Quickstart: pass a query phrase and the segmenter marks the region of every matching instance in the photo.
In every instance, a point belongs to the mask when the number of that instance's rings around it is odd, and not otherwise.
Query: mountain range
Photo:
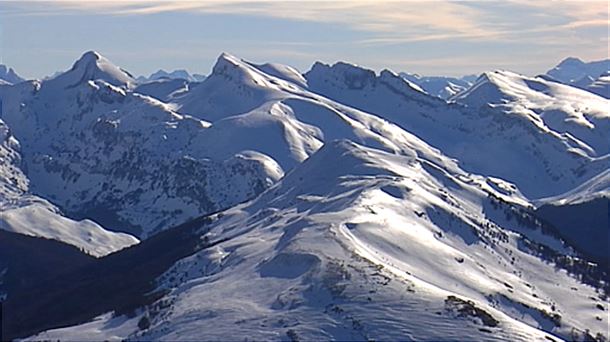
[[[452,96],[467,89],[476,81],[477,77],[476,75],[469,75],[457,78],[456,77],[434,76],[422,76],[417,74],[413,74],[402,72],[399,75],[417,86],[421,88],[421,90],[431,95],[441,97],[439,98],[448,99]]]
[[[190,74],[187,70],[181,69],[174,70],[169,72],[162,69],[160,69],[147,77],[141,76],[137,78],[139,82],[144,83],[164,79],[179,79],[191,82],[199,82],[205,80],[205,75],[197,74]]]
[[[608,76],[610,69],[610,59],[588,62],[584,62],[577,58],[571,57],[565,59],[552,69],[547,71],[547,75],[560,82],[578,87],[590,91],[606,98],[610,98],[609,85],[610,80]]]
[[[493,340],[608,339],[608,221],[607,212],[610,187],[610,119],[608,98],[571,84],[584,66],[568,59],[546,75],[532,77],[502,70],[486,72],[475,78],[430,78],[385,70],[378,72],[345,62],[329,65],[317,62],[305,73],[281,64],[254,64],[223,52],[208,76],[199,80],[181,72],[157,73],[139,80],[95,51],[84,53],[70,69],[50,79],[9,82],[0,85],[0,225],[11,253],[0,254],[0,286],[4,299],[7,338],[82,340],[217,340],[221,339],[344,340]],[[55,271],[32,274],[23,270],[32,265],[53,267]]]

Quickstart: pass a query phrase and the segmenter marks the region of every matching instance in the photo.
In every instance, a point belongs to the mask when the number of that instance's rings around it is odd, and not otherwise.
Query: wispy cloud
[[[165,1],[161,2],[137,0],[109,1],[67,1],[53,0],[44,2],[12,3],[18,9],[8,13],[18,15],[49,15],[53,14],[62,15],[81,12],[90,12],[109,15],[148,15],[169,12],[186,12],[208,14],[223,14],[246,15],[310,22],[320,22],[341,25],[356,30],[380,34],[400,32],[419,34],[435,39],[440,34],[447,36],[489,36],[494,33],[480,25],[484,20],[484,14],[477,9],[459,2],[441,1],[375,1],[368,0],[344,1],[252,1],[248,0],[210,1]]]
[[[279,62],[295,62],[305,65],[311,60],[319,58],[355,60],[364,65],[406,67],[435,66],[436,58],[446,58],[447,64],[453,67],[458,63],[466,70],[480,69],[488,66],[509,67],[515,56],[520,55],[519,65],[526,63],[539,63],[537,68],[533,65],[527,70],[534,70],[569,55],[577,55],[583,58],[598,59],[608,54],[608,0],[594,1],[499,0],[485,1],[413,0],[408,1],[374,0],[313,1],[291,0],[280,1],[226,0],[182,0],[178,1],[108,0],[69,1],[59,0],[0,2],[0,16],[18,18],[12,22],[35,20],[34,16],[72,16],[78,18],[92,15],[101,18],[106,22],[144,22],[149,26],[153,16],[168,13],[177,27],[161,31],[179,32],[181,17],[188,21],[199,20],[198,15],[209,18],[218,15],[235,17],[204,31],[215,33],[208,36],[197,30],[175,35],[180,44],[172,46],[189,46],[183,54],[166,60],[183,60],[201,45],[211,45],[215,49],[224,49],[263,60],[276,57]],[[264,23],[262,19],[270,19],[270,25],[252,28],[259,36],[251,35],[247,25]],[[300,27],[293,35],[277,35],[273,31],[280,28],[291,32],[292,27]],[[113,44],[95,34],[99,46],[99,41],[106,42],[101,48],[113,48]],[[143,28],[140,37],[156,30]],[[410,64],[399,63],[400,58],[410,60]],[[73,45],[76,50],[89,41]],[[146,40],[138,45],[141,49],[150,41]],[[540,49],[544,55],[533,57]],[[214,52],[206,50],[197,51],[201,54]],[[191,28],[196,25],[184,25]]]
[[[499,2],[484,2],[435,0],[431,1],[375,1],[371,0],[331,1],[293,1],[213,0],[203,1],[193,0],[171,1],[122,0],[114,1],[74,1],[53,0],[49,1],[12,3],[13,15],[33,15],[66,14],[82,12],[93,12],[99,14],[124,16],[135,15],[148,15],[169,12],[183,12],[207,14],[225,14],[257,16],[309,22],[319,22],[339,25],[363,32],[368,32],[371,36],[359,41],[366,44],[404,43],[456,39],[469,40],[491,40],[510,39],[526,33],[549,32],[608,25],[608,1],[545,1],[511,0]],[[489,5],[501,5],[502,9],[508,9],[512,6],[528,8],[532,18],[544,16],[561,19],[550,24],[542,20],[531,20],[525,23],[522,18],[514,17],[507,13],[504,17],[490,12]]]

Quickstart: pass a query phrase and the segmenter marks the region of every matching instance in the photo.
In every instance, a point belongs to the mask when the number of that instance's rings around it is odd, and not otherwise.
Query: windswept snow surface
[[[201,239],[217,244],[179,261],[159,279],[159,288],[170,291],[162,299],[137,313],[137,320],[149,322],[141,328],[134,327],[135,320],[106,315],[89,324],[44,332],[31,339],[84,339],[173,340],[222,340],[226,339],[303,340],[517,340],[526,341],[583,338],[586,333],[608,337],[607,299],[551,262],[543,260],[530,247],[539,243],[564,255],[572,255],[571,249],[552,236],[542,234],[536,224],[530,226],[515,218],[516,203],[498,202],[494,198],[511,199],[489,185],[484,178],[466,174],[448,160],[419,154],[417,149],[410,155],[398,155],[342,140],[328,143],[279,182],[255,199],[213,216],[213,223],[201,229]]]
[[[0,208],[3,212],[0,216],[0,229],[27,235],[57,240],[78,247],[85,252],[96,257],[100,257],[122,249],[138,243],[138,239],[129,234],[113,232],[107,230],[90,220],[77,221],[64,217],[58,209],[44,200],[38,199],[38,202],[15,208]]]
[[[115,65],[105,57],[94,51],[89,51],[84,53],[81,57],[73,66],[70,70],[53,78],[55,87],[71,88],[75,87],[89,80],[96,80],[101,79],[115,86],[131,86],[136,82],[129,73]]]

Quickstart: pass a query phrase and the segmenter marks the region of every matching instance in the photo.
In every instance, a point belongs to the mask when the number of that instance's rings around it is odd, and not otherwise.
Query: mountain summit
[[[115,65],[111,61],[95,51],[88,51],[83,54],[74,64],[71,69],[59,75],[53,79],[54,83],[63,85],[63,87],[68,88],[74,87],[79,84],[91,80],[102,80],[115,86],[131,87],[135,82],[131,74]]]
[[[610,59],[596,61],[586,62],[574,57],[568,57],[562,61],[556,66],[548,71],[546,73],[562,83],[571,84],[578,84],[583,85],[583,79],[588,79],[595,80],[603,74],[610,70]]]

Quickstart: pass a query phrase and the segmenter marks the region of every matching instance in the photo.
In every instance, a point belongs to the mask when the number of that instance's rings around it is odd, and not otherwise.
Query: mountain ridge
[[[32,339],[158,340],[239,338],[309,340],[431,339],[512,340],[607,338],[608,269],[588,249],[605,231],[593,223],[583,235],[572,223],[545,214],[545,206],[558,204],[578,216],[588,212],[579,206],[604,196],[607,187],[609,115],[604,110],[609,100],[546,77],[529,77],[506,71],[485,72],[471,87],[446,100],[431,95],[390,69],[379,72],[341,61],[331,66],[318,62],[306,73],[278,64],[255,64],[223,52],[218,58],[211,74],[202,82],[167,79],[138,84],[133,77],[96,52],[87,52],[66,72],[52,79],[0,86],[0,209],[34,203],[43,207],[40,221],[28,224],[37,229],[45,223],[66,232],[51,216],[82,224],[89,234],[94,229],[127,231],[143,239],[140,243],[121,249],[53,279],[23,287],[6,303],[16,315],[10,318],[10,336]],[[101,237],[84,235],[96,244],[104,241]]]
[[[539,231],[540,226],[532,226],[515,219],[519,214],[510,210],[507,219],[502,208],[495,214],[493,205],[508,209],[516,205],[494,201],[493,196],[505,196],[484,182],[477,183],[465,175],[454,175],[414,154],[410,156],[398,155],[359,145],[347,140],[338,140],[328,143],[257,198],[194,223],[195,241],[209,241],[214,247],[200,249],[176,263],[157,279],[157,291],[170,291],[132,318],[101,316],[87,326],[60,329],[36,335],[34,339],[68,336],[77,339],[101,326],[112,326],[111,334],[122,332],[119,338],[141,339],[201,338],[202,330],[208,339],[223,335],[268,337],[295,336],[306,339],[321,337],[343,339],[413,336],[448,339],[457,336],[482,339],[501,336],[524,340],[564,337],[574,333],[584,336],[586,326],[594,334],[604,329],[604,323],[593,318],[598,311],[589,296],[597,296],[596,292],[564,273],[551,271],[553,267],[528,248],[519,247],[519,241],[560,251],[567,247],[561,241]],[[459,315],[462,305],[472,308],[474,314]],[[476,214],[467,207],[481,205],[485,214]],[[576,288],[577,292],[554,284],[559,281]],[[108,338],[103,328],[95,333],[97,338]],[[539,281],[537,277],[552,277],[548,283]],[[147,322],[138,329],[136,322]],[[564,300],[569,292],[571,301]],[[223,298],[221,303],[212,298]]]

